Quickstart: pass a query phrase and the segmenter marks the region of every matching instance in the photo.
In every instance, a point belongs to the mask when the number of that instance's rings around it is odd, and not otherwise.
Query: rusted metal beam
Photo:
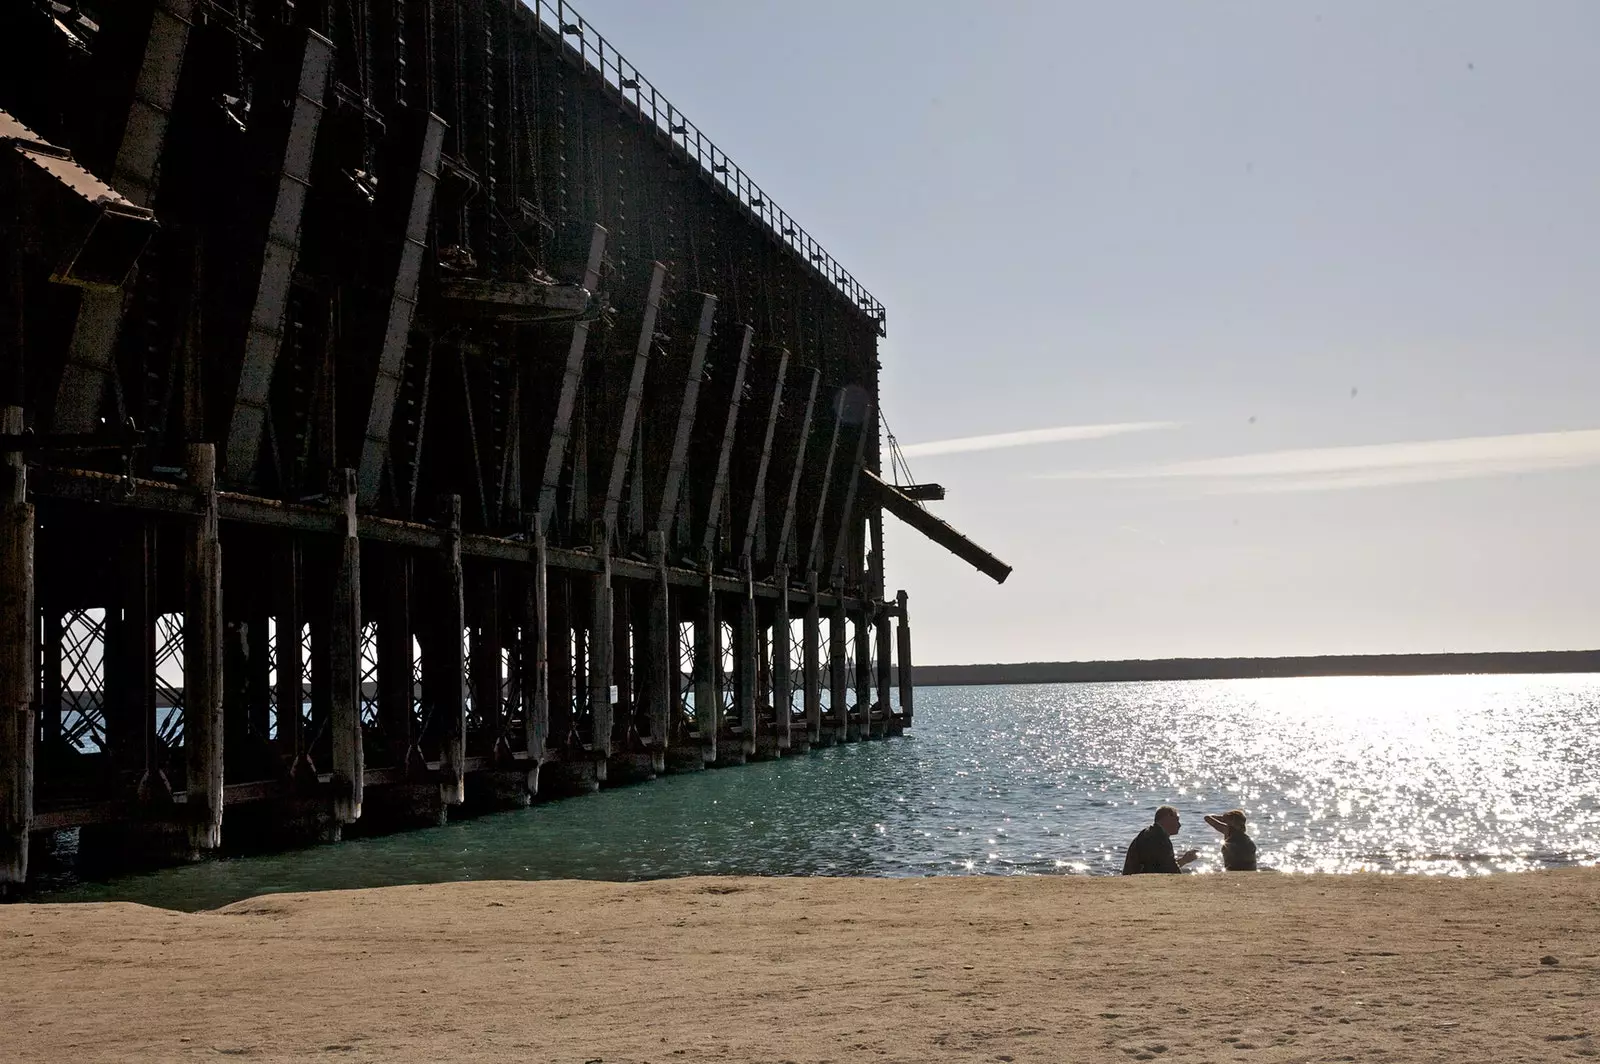
[[[886,510],[936,543],[970,564],[999,583],[1003,583],[1013,569],[894,488],[869,471],[864,471],[864,475],[879,504]]]
[[[429,113],[424,120],[416,176],[411,189],[400,249],[391,283],[389,306],[377,361],[377,370],[359,462],[358,498],[364,506],[371,506],[378,492],[383,466],[387,459],[397,397],[402,383],[402,369],[417,301],[416,297],[438,178],[439,161],[446,124],[439,116]]]
[[[796,519],[795,510],[802,478],[804,473],[815,402],[820,380],[820,370],[812,369],[810,376],[810,382],[793,448],[793,458],[781,521],[772,554],[775,564],[782,570],[788,566],[789,548]]]
[[[645,375],[654,339],[657,318],[666,271],[665,266],[658,262],[653,264],[647,292],[637,347],[618,429],[617,441],[613,452],[602,518],[607,547],[615,533],[625,479],[633,458],[638,414],[643,395]]]
[[[782,403],[785,378],[789,361],[789,351],[783,349],[773,377],[772,394],[764,427],[755,477],[751,486],[747,502],[746,520],[738,552],[743,563],[748,565],[752,559],[758,521],[762,519],[765,506],[766,488],[773,447],[773,443]]]
[[[186,51],[195,0],[165,0],[155,6],[130,106],[110,180],[111,187],[138,207],[153,207],[162,157]],[[57,432],[88,432],[95,426],[124,313],[125,291],[119,288],[85,288],[82,295],[56,398],[52,424]]]
[[[266,243],[248,322],[238,382],[228,432],[225,467],[228,479],[241,483],[252,480],[266,423],[268,396],[282,340],[287,299],[300,243],[300,227],[311,176],[313,156],[331,75],[333,45],[327,38],[307,30],[277,184],[275,204],[265,228]]]
[[[581,320],[574,324],[552,426],[549,446],[546,453],[538,505],[539,525],[548,535],[555,508],[561,473],[572,434],[571,427],[576,400],[583,377],[583,364],[590,322]],[[608,231],[597,223],[592,231],[584,277],[584,288],[592,292],[598,288]]]
[[[714,556],[720,528],[722,501],[728,485],[729,468],[735,438],[751,344],[754,330],[747,324],[742,332],[732,391],[706,515],[701,545],[702,563],[709,565]]]
[[[671,455],[653,530],[665,537],[670,535],[672,524],[678,512],[678,501],[685,470],[697,407],[701,383],[718,298],[708,294],[703,297],[700,315],[685,381],[684,392],[673,440]]]

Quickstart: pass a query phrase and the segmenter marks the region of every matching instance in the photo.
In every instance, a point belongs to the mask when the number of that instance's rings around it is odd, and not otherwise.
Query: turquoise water
[[[1178,805],[1185,824],[1177,848],[1199,848],[1198,872],[1219,870],[1218,837],[1200,816],[1238,806],[1247,810],[1263,866],[1286,871],[1410,871],[1459,875],[1600,863],[1600,677],[1359,678],[921,689],[915,728],[902,739],[838,747],[795,758],[685,775],[425,830],[274,855],[218,861],[57,890],[52,900],[128,900],[178,908],[206,908],[265,892],[497,878],[635,879],[692,874],[920,876],[942,874],[1103,874],[1119,871],[1124,846],[1163,801]]]

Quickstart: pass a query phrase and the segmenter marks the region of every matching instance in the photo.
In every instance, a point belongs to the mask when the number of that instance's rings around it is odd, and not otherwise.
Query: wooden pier
[[[994,572],[995,562],[881,480],[877,343],[883,307],[568,5],[487,0],[148,0],[96,5],[17,0],[0,15],[0,731],[0,892],[26,881],[30,835],[78,827],[81,855],[118,863],[183,859],[251,842],[440,822],[451,807],[510,808],[544,795],[896,734],[912,722],[907,595],[884,592],[883,505],[912,506],[955,551]]]

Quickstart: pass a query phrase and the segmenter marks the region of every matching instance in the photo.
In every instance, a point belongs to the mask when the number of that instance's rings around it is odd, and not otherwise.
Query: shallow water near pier
[[[1162,801],[1178,805],[1185,825],[1176,847],[1200,849],[1196,872],[1220,871],[1219,836],[1203,824],[1202,813],[1245,808],[1265,867],[1288,872],[1365,870],[1465,875],[1600,863],[1600,676],[1504,677],[1467,676],[929,688],[919,689],[915,727],[902,739],[836,747],[793,758],[684,775],[419,831],[271,855],[214,861],[98,883],[57,881],[44,901],[124,900],[182,909],[208,908],[262,893],[463,880],[573,878],[628,880],[699,874],[906,876],[953,874],[1107,874],[1119,871],[1124,847]]]

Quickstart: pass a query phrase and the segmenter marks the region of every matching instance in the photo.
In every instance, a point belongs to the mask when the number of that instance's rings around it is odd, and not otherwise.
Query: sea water
[[[264,856],[214,861],[98,883],[64,882],[46,900],[128,900],[177,908],[205,908],[261,893],[460,880],[574,878],[625,880],[698,874],[901,876],[1116,873],[1128,842],[1164,802],[1178,807],[1184,824],[1175,846],[1200,850],[1197,872],[1220,871],[1219,835],[1203,823],[1202,814],[1244,808],[1264,867],[1285,872],[1375,871],[1465,875],[1600,863],[1600,676],[1501,677],[1467,676],[923,688],[917,692],[915,726],[901,739],[835,747],[776,761],[682,775],[424,830]]]

